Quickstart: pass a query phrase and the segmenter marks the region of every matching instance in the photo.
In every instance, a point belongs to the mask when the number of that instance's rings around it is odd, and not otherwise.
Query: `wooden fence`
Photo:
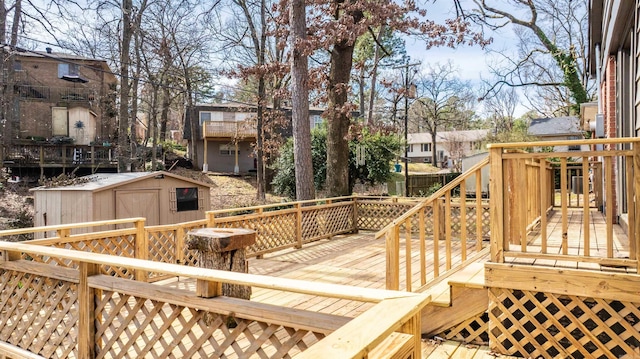
[[[438,185],[443,186],[450,182],[462,173],[454,172],[456,173],[443,173],[421,174],[418,175],[414,174],[409,176],[409,183],[408,187],[409,189],[408,196],[423,196],[428,193],[430,189],[432,189],[434,185]]]
[[[483,240],[488,239],[489,219],[489,210],[488,203],[482,199],[482,168],[490,163],[487,157],[463,174],[396,219],[376,234],[377,239],[385,235],[387,251],[387,289],[412,291],[424,286],[428,281],[441,275],[441,271],[449,271],[453,266],[463,264],[472,254],[479,253],[483,248]],[[414,278],[414,273],[411,259],[414,255],[417,250],[419,258],[418,278]],[[475,181],[475,190],[471,193],[467,192],[466,181],[473,176]],[[453,245],[459,247],[460,257],[453,256]],[[441,246],[445,253],[445,262],[441,262],[440,256]],[[413,248],[413,239],[417,239],[418,249]],[[434,255],[430,260],[426,257],[429,250]],[[401,269],[404,269],[405,277],[401,280]],[[427,273],[433,273],[433,278],[427,278]],[[404,241],[401,241],[401,233],[404,233]],[[404,250],[400,247],[404,244]],[[427,248],[428,244],[433,248]]]
[[[0,241],[0,357],[49,358],[165,358],[170,357],[199,358],[235,356],[284,357],[300,354],[303,359],[324,356],[344,358],[420,358],[420,311],[430,300],[429,294],[403,294],[378,290],[188,267],[119,256],[64,249],[41,245]],[[375,303],[368,311],[354,319],[304,310],[299,310],[226,297],[203,298],[203,294],[181,289],[162,287],[129,277],[126,273],[158,273],[162,276],[178,276],[206,282],[243,284],[259,288]],[[114,275],[104,275],[104,268],[120,268]],[[76,241],[87,243],[90,239]]]
[[[601,139],[571,141],[576,145],[589,145],[592,151],[540,152],[539,148],[566,145],[566,141],[554,141],[489,145],[491,166],[490,200],[491,204],[491,245],[492,261],[502,263],[507,258],[518,258],[568,261],[637,268],[638,248],[636,234],[640,232],[640,222],[636,217],[640,204],[635,194],[640,192],[640,142],[637,138]],[[613,224],[617,223],[615,189],[617,183],[625,183],[618,190],[617,196],[627,193],[623,202],[627,202],[628,218],[629,258],[614,258]],[[550,239],[547,218],[548,210],[554,205],[561,216],[561,240]],[[593,229],[591,211],[595,211],[604,197],[605,227],[603,231]],[[581,230],[569,233],[569,207],[581,208]],[[571,200],[571,181],[583,189],[582,199]],[[527,236],[528,230],[535,226],[539,229],[534,237]],[[518,148],[527,148],[534,152],[512,151]],[[600,245],[599,250],[595,246],[603,241],[604,236],[604,246]],[[559,185],[553,182],[554,177],[559,179]],[[604,148],[596,150],[596,146]]]

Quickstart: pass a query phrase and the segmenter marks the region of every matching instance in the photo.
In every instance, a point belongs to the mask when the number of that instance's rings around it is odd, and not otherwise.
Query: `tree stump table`
[[[231,228],[227,229],[217,228],[202,228],[187,232],[187,249],[197,251],[197,257],[199,268],[206,268],[244,273],[248,272],[246,257],[246,248],[254,244],[256,239],[256,233],[252,230]],[[201,297],[209,298],[222,295],[250,300],[251,290],[250,286],[207,281],[198,279],[196,286],[196,294]]]

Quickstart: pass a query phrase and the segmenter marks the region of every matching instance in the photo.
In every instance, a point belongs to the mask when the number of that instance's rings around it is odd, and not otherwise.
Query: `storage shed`
[[[35,210],[34,221],[35,226],[41,226],[137,217],[146,217],[146,225],[172,224],[205,218],[205,212],[210,209],[210,184],[162,171],[156,172],[140,172],[109,174],[96,174],[86,177],[88,182],[58,187],[40,187],[33,189]]]

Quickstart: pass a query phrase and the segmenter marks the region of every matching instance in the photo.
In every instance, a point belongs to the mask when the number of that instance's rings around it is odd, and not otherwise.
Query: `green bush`
[[[389,164],[395,157],[401,147],[396,135],[379,132],[370,133],[365,127],[350,144],[349,169],[350,189],[352,189],[356,182],[360,181],[372,184],[385,183],[391,176]],[[293,148],[293,142],[290,138],[280,151],[280,155],[272,167],[276,173],[272,182],[275,193],[295,199],[295,174]],[[327,133],[325,128],[312,130],[312,158],[314,178],[314,185],[317,190],[322,190],[326,180],[326,143]],[[358,145],[365,146],[365,164],[360,166],[356,165],[356,149]]]

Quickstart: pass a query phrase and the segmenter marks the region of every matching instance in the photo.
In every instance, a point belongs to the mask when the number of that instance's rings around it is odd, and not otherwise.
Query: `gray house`
[[[580,126],[580,120],[578,117],[568,116],[562,117],[540,118],[532,119],[529,128],[528,133],[533,136],[537,137],[540,141],[567,140],[575,140],[584,139],[584,132]],[[585,151],[589,150],[588,146],[575,145],[575,146],[570,145],[568,146],[555,146],[554,151],[564,152],[567,151]]]

